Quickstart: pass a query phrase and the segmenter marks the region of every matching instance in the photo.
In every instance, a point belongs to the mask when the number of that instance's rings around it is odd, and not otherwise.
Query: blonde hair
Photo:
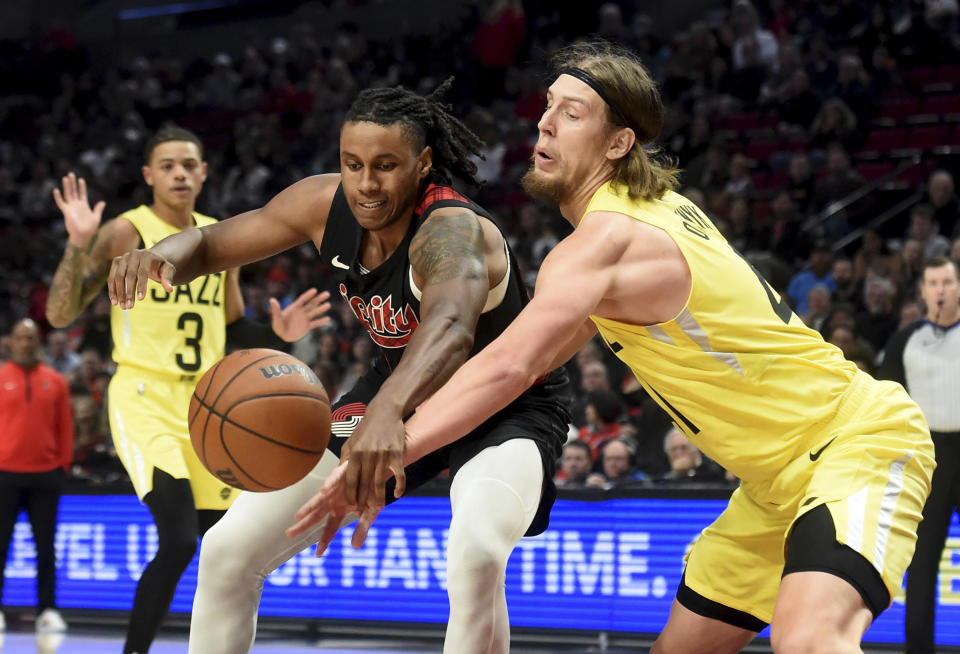
[[[659,199],[666,191],[677,189],[679,171],[673,161],[661,156],[660,149],[650,144],[659,136],[663,123],[663,106],[656,84],[638,58],[626,49],[602,40],[591,40],[573,44],[558,51],[553,58],[553,68],[557,75],[566,68],[578,68],[588,73],[602,88],[609,99],[606,114],[610,131],[628,126],[634,133],[637,141],[629,152],[616,163],[611,183],[615,189],[626,188],[630,199]]]

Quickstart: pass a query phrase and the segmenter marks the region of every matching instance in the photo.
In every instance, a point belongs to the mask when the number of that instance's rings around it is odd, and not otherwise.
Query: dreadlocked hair
[[[412,139],[418,152],[428,145],[433,149],[433,160],[429,179],[436,183],[450,185],[455,177],[478,186],[481,182],[476,178],[477,166],[471,159],[471,155],[483,158],[480,149],[484,144],[482,140],[457,118],[450,114],[451,106],[441,102],[442,96],[451,88],[454,77],[449,77],[434,91],[425,97],[402,87],[367,89],[359,94],[346,113],[344,122],[370,122],[383,126],[399,124]]]

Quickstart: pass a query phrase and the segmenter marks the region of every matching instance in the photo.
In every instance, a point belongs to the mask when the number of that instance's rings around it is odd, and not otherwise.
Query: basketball
[[[191,440],[199,459],[210,472],[227,485],[244,490],[262,492],[282,489],[302,479],[320,461],[330,437],[330,403],[326,392],[311,368],[289,354],[269,349],[246,349],[231,353],[207,371],[199,381],[191,398],[188,417]]]

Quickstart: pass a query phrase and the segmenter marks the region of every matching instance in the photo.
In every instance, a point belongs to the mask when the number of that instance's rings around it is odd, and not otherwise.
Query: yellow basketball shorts
[[[189,479],[197,509],[226,510],[240,492],[224,484],[209,473],[199,460],[190,441],[187,420],[189,403],[196,381],[180,381],[128,366],[119,366],[109,385],[108,396],[108,410],[114,445],[140,500],[153,489],[153,468],[162,470],[176,479]]]
[[[821,431],[815,448],[803,451],[768,484],[743,484],[733,494],[728,506],[714,523],[704,530],[688,552],[685,585],[701,596],[770,623],[784,565],[788,534],[796,520],[814,507],[826,505],[833,520],[838,541],[860,553],[879,573],[892,598],[896,595],[915,548],[916,534],[935,465],[932,441],[923,414],[900,385],[859,375],[843,400],[837,415]]]

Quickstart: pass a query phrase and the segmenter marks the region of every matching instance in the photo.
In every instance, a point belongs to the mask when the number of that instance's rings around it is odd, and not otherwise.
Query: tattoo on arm
[[[485,277],[483,232],[479,223],[472,214],[460,214],[456,215],[438,216],[428,220],[419,228],[410,245],[410,261],[415,271],[426,278],[428,285],[441,283],[459,278],[476,279]]]
[[[99,261],[90,255],[97,237],[95,237],[85,251],[68,243],[50,286],[47,303],[47,315],[59,317],[61,322],[72,322],[103,287],[109,274],[110,262]]]

